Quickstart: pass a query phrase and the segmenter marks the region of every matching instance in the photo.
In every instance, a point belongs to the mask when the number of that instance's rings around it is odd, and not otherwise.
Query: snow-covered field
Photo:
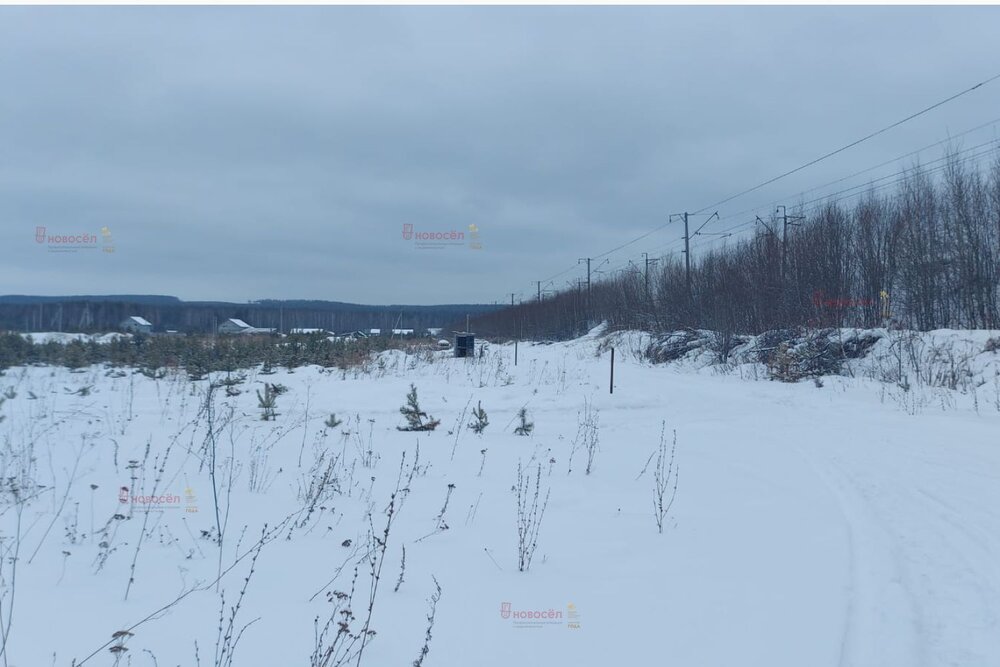
[[[491,345],[479,360],[386,352],[366,370],[249,373],[235,397],[218,388],[207,410],[208,382],[91,368],[81,372],[43,367],[9,369],[0,380],[2,457],[2,621],[6,665],[235,665],[241,667],[315,664],[316,633],[337,609],[358,565],[351,634],[364,626],[371,593],[370,556],[381,569],[361,665],[412,665],[424,647],[436,578],[441,588],[424,665],[633,665],[811,667],[997,666],[1000,662],[1000,413],[991,378],[975,394],[919,387],[903,392],[861,375],[790,384],[745,379],[747,373],[648,365],[630,354],[618,354],[613,395],[608,392],[609,355],[590,337],[566,344],[520,345],[516,368],[513,347]],[[518,462],[529,476],[528,503],[540,473],[540,502],[549,493],[530,570],[518,571]],[[676,432],[677,493],[661,534],[653,517],[656,456],[665,424],[667,455]],[[424,410],[442,422],[434,432],[402,432],[400,410],[412,382]],[[284,385],[274,421],[262,421],[256,393],[266,382]],[[599,439],[589,475],[583,415],[589,409]],[[490,418],[481,437],[466,427],[478,402]],[[513,433],[522,406],[536,427],[526,438]],[[392,523],[385,548],[368,536],[383,537],[391,501]],[[249,623],[232,653],[224,645]],[[331,412],[343,423],[327,428]]]

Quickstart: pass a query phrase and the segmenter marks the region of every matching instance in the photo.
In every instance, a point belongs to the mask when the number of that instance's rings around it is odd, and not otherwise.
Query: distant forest
[[[131,316],[140,316],[151,322],[155,331],[176,330],[183,333],[212,333],[219,324],[229,318],[240,318],[252,326],[289,330],[293,328],[320,328],[339,333],[376,328],[386,331],[395,328],[423,330],[460,322],[463,327],[467,315],[474,317],[497,309],[494,305],[375,306],[323,301],[287,300],[265,300],[243,304],[220,302],[186,302],[172,296],[128,295],[48,297],[9,295],[0,297],[0,329],[21,332],[58,331],[91,333],[117,330],[124,319]]]
[[[662,257],[646,273],[643,262],[596,282],[474,319],[471,326],[483,335],[535,338],[564,338],[579,335],[598,322],[607,321],[612,328],[663,332],[694,328],[729,334],[752,334],[797,327],[869,327],[892,326],[918,330],[943,328],[1000,329],[1000,156],[994,148],[988,169],[970,168],[962,152],[952,152],[933,163],[904,170],[896,180],[871,185],[846,197],[829,197],[808,205],[774,211],[764,219],[738,220],[736,227],[756,227],[752,236],[707,251],[698,247],[703,238],[696,237],[689,255]],[[727,228],[716,221],[706,231],[717,233]]]

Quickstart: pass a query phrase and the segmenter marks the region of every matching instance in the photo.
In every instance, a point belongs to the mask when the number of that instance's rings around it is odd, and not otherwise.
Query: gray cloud
[[[4,292],[41,294],[135,292],[175,294],[187,299],[315,298],[374,303],[491,302],[514,290],[533,295],[531,284],[660,225],[671,212],[700,208],[907,115],[996,72],[995,36],[1000,14],[994,7],[538,8],[114,8],[0,7],[0,274]],[[889,133],[719,210],[723,215],[768,202],[872,165],[1000,116],[1000,81]],[[112,229],[116,252],[51,253],[33,240],[36,225],[64,234]],[[481,229],[482,249],[418,250],[401,238],[404,222],[429,231]],[[675,248],[679,229],[670,227],[610,257],[613,267],[650,250]],[[988,127],[965,143],[996,136]]]

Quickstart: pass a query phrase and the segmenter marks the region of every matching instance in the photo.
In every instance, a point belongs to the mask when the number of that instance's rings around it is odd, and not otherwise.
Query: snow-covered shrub
[[[654,363],[664,363],[681,359],[692,352],[709,346],[708,337],[702,333],[692,330],[686,330],[671,333],[651,342],[647,350],[646,356]]]
[[[822,341],[810,340],[797,345],[787,342],[781,343],[769,359],[767,366],[770,379],[786,382],[796,382],[804,378],[840,373],[843,358],[837,356],[832,346]]]
[[[766,362],[770,379],[774,379],[786,382],[795,382],[801,379],[841,374],[846,360],[863,357],[867,352],[879,339],[877,335],[842,336],[838,330],[818,330],[780,342],[767,358]]]
[[[725,364],[729,362],[731,353],[740,346],[744,345],[749,341],[749,337],[737,335],[730,331],[721,332],[719,331],[712,331],[708,338],[708,349],[714,353],[716,364]]]
[[[765,364],[769,364],[774,354],[782,343],[787,343],[795,338],[797,334],[794,330],[784,329],[773,330],[767,331],[757,336],[751,348],[747,351],[746,356],[748,361]]]

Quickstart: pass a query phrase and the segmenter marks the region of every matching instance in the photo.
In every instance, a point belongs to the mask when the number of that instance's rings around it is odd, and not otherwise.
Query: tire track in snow
[[[1000,542],[996,531],[983,527],[995,524],[995,515],[987,508],[970,512],[985,497],[980,491],[964,498],[970,508],[963,509],[925,487],[931,482],[937,486],[951,484],[949,499],[962,497],[962,485],[970,471],[961,471],[957,479],[942,479],[936,470],[924,481],[929,463],[895,450],[888,454],[899,456],[901,465],[887,467],[853,455],[849,459],[832,457],[822,463],[799,448],[841,505],[847,526],[852,557],[848,567],[851,585],[845,617],[840,667],[860,667],[864,665],[942,665],[995,667],[1000,648]]]
[[[886,598],[882,589],[885,582],[904,582],[905,576],[888,534],[871,515],[859,493],[841,469],[831,469],[831,465],[822,465],[798,445],[797,450],[810,466],[839,507],[844,522],[849,556],[847,567],[848,586],[838,667],[867,667],[871,665],[905,665],[912,667],[924,664],[919,661],[920,621],[918,609],[905,584],[896,591],[894,601],[897,611],[901,602],[910,620],[910,631],[905,639],[897,633],[890,638],[878,630],[885,612],[880,605]]]

